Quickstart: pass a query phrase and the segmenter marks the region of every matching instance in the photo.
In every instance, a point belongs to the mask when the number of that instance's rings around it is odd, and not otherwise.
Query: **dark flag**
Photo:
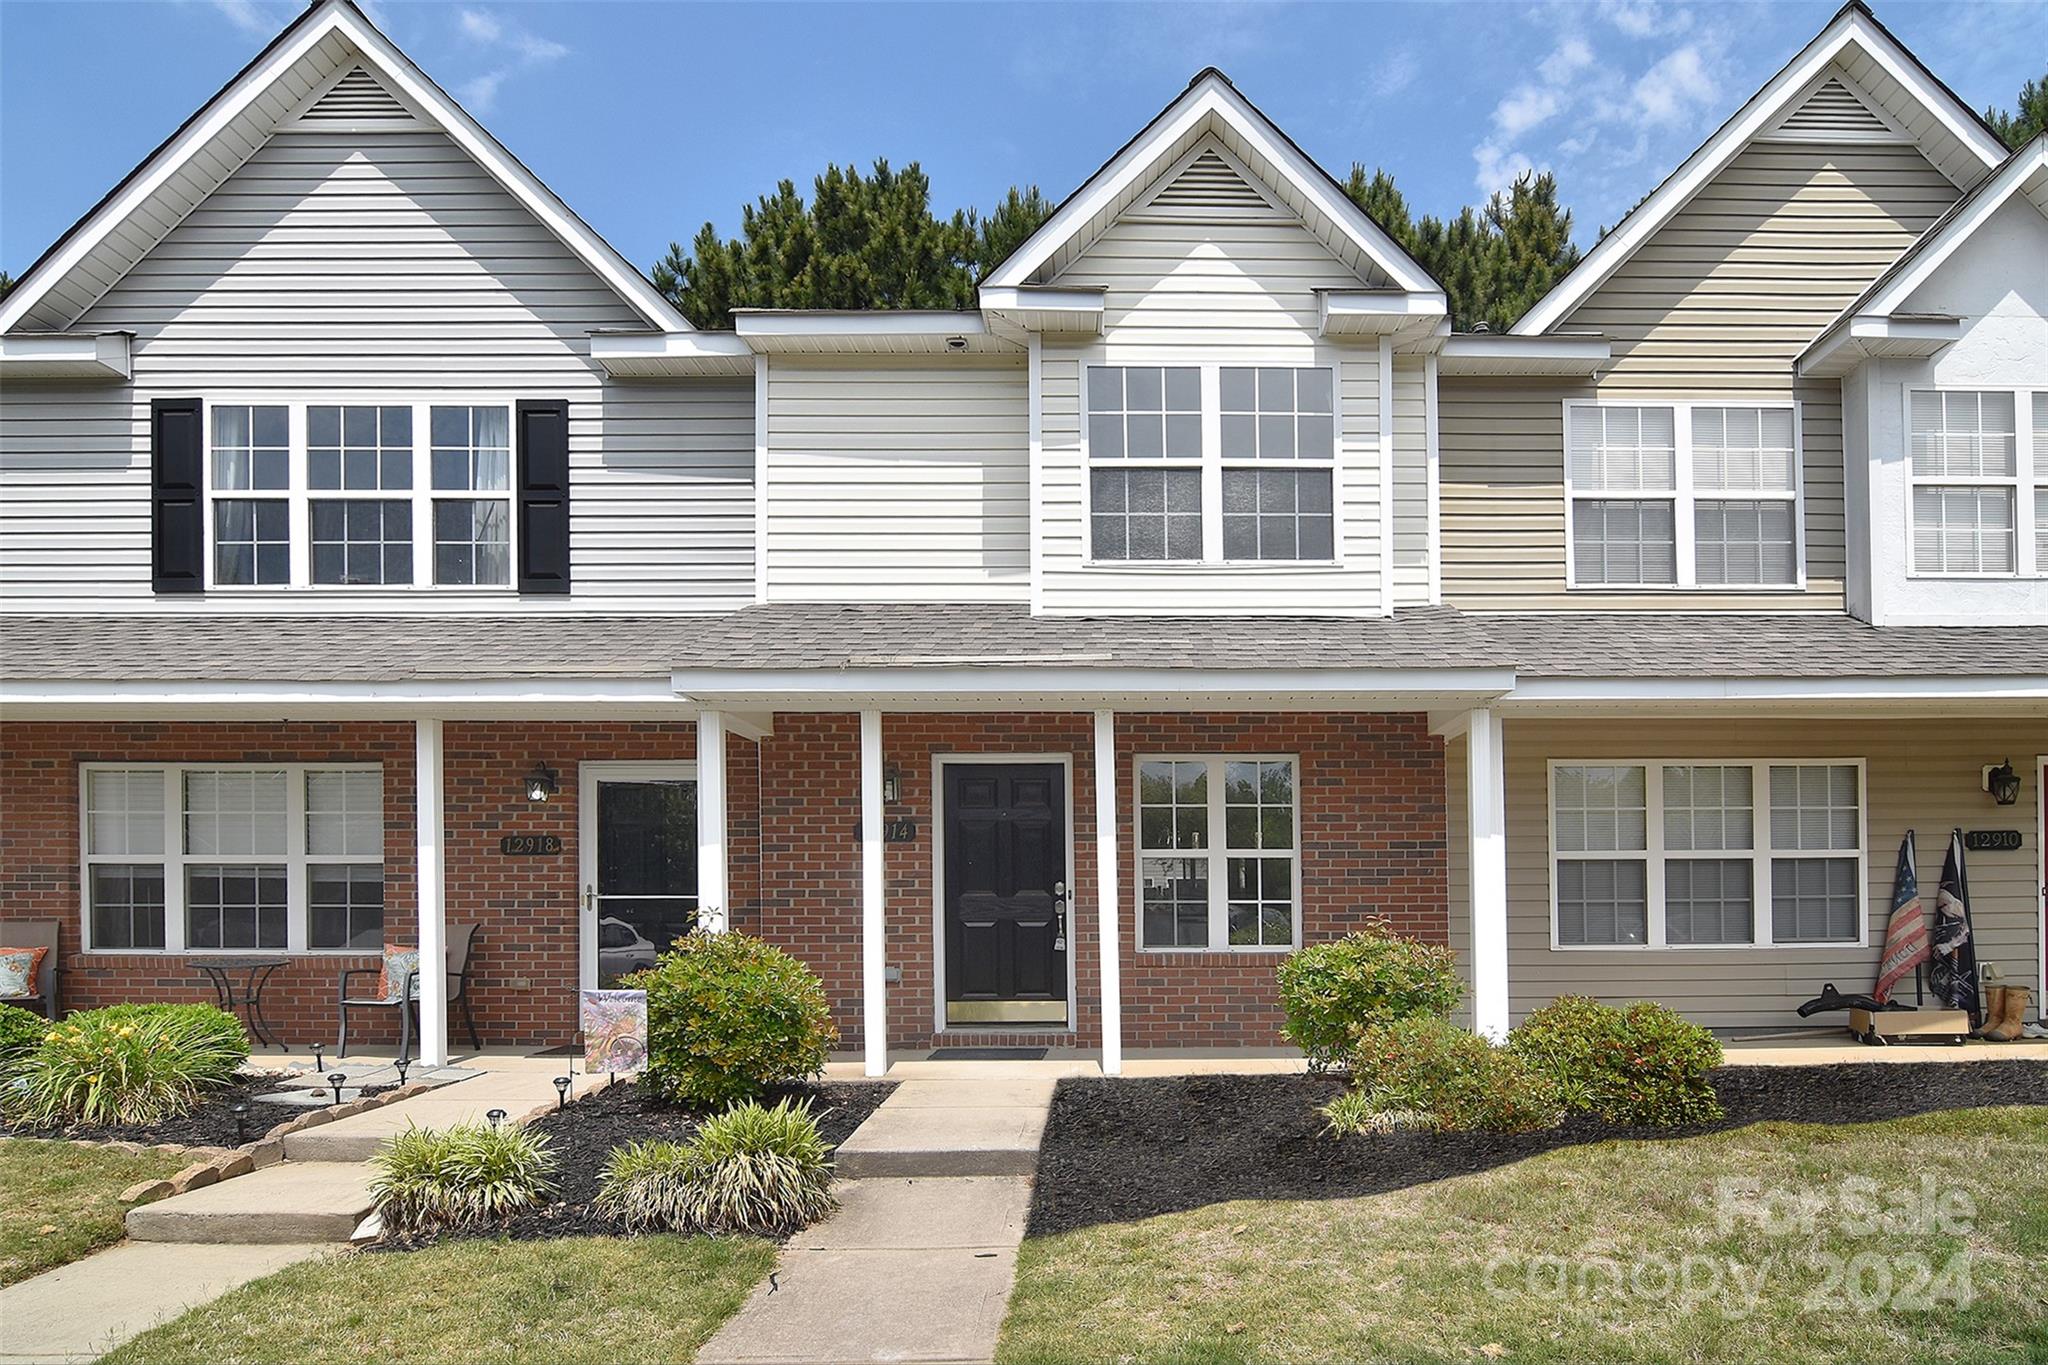
[[[1888,927],[1873,996],[1880,1003],[1888,1002],[1894,987],[1930,958],[1930,942],[1926,914],[1921,901],[1917,878],[1914,833],[1909,830],[1904,836],[1898,853]]]
[[[1928,986],[1942,1005],[1967,1012],[1973,1029],[1981,1023],[1977,968],[1967,890],[1967,879],[1962,836],[1959,830],[1952,834],[1935,902]]]

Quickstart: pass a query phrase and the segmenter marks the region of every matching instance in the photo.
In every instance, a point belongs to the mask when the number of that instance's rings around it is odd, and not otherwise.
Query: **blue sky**
[[[642,268],[708,218],[731,232],[743,205],[787,176],[803,185],[830,160],[923,162],[939,208],[991,205],[1011,183],[1037,183],[1056,199],[1074,188],[1207,64],[1216,66],[1340,178],[1354,161],[1389,167],[1417,210],[1449,214],[1530,165],[1554,168],[1583,243],[1642,196],[1827,20],[1839,0],[1786,0],[1775,4],[1586,0],[1582,3],[1068,4],[725,4],[374,0],[372,18],[583,216]],[[0,0],[0,267],[18,273],[299,11],[295,0]],[[2022,82],[2048,66],[2048,0],[1890,0],[1877,15],[1972,105],[2010,107]]]

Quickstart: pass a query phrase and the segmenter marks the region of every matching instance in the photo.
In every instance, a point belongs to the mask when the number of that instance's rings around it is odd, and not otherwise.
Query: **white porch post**
[[[864,1070],[869,1077],[886,1074],[887,1033],[884,841],[883,762],[881,712],[868,709],[860,713],[861,760],[860,765],[861,824]]]
[[[1497,713],[1485,708],[1472,710],[1467,735],[1467,775],[1471,952],[1475,1030],[1497,1041],[1504,1040],[1509,1030],[1508,943],[1504,817],[1504,769],[1501,725]]]
[[[726,727],[722,711],[700,711],[697,722],[697,781],[698,925],[707,932],[724,932],[730,924],[727,877],[727,828]]]
[[[1100,993],[1102,1024],[1102,1068],[1105,1075],[1120,1075],[1122,1064],[1121,1029],[1119,898],[1120,863],[1117,838],[1116,793],[1119,786],[1115,751],[1113,710],[1103,709],[1094,711],[1094,762],[1095,822]]]
[[[423,1065],[439,1066],[447,1063],[446,911],[444,894],[442,721],[436,719],[416,720],[415,782],[416,824],[416,895],[418,922],[420,1016],[419,1059]]]

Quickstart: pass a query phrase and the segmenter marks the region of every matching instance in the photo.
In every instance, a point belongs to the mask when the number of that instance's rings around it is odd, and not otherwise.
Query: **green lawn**
[[[104,1359],[107,1365],[233,1365],[239,1362],[351,1365],[402,1359],[412,1365],[480,1361],[606,1365],[688,1361],[706,1338],[737,1309],[774,1262],[774,1245],[755,1239],[652,1236],[531,1241],[456,1241],[406,1253],[357,1253],[303,1263],[252,1283],[142,1335]]]
[[[1387,1195],[1320,1202],[1241,1202],[1026,1241],[998,1355],[999,1361],[1572,1360],[1709,1361],[1838,1360],[1979,1362],[2048,1358],[2048,1112],[2004,1107],[1845,1127],[1771,1124],[1670,1141],[1607,1143],[1558,1151],[1491,1171]],[[1866,1194],[1933,1230],[1888,1231],[1852,1206]],[[1754,1179],[1760,1195],[1722,1193],[1718,1181]]]
[[[60,1141],[0,1138],[0,1188],[8,1196],[0,1202],[0,1284],[10,1284],[74,1260],[122,1239],[125,1206],[118,1201],[121,1192],[139,1181],[167,1177],[190,1163],[184,1156],[154,1152],[130,1153]]]

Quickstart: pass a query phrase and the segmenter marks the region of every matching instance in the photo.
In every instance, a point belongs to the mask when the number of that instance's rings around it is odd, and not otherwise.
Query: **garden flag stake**
[[[1930,958],[1930,943],[1926,916],[1920,895],[1917,878],[1914,832],[1908,829],[1899,848],[1887,932],[1873,996],[1880,1003],[1888,1002],[1893,988]]]
[[[1928,984],[1940,1004],[1966,1012],[1974,1029],[1981,1023],[1975,954],[1967,890],[1962,833],[1957,829],[1952,835],[1936,897]]]

